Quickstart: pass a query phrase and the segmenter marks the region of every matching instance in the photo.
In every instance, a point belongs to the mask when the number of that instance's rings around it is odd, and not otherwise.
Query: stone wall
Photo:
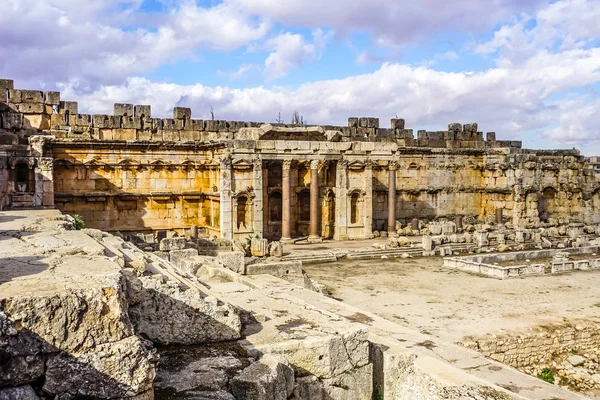
[[[228,239],[262,236],[280,239],[286,227],[291,237],[313,236],[341,240],[371,238],[374,231],[386,231],[395,225],[391,218],[407,224],[414,218],[428,221],[464,215],[482,220],[499,213],[516,227],[536,228],[546,221],[599,223],[600,185],[578,150],[548,151],[521,149],[521,142],[497,140],[494,131],[484,135],[475,124],[451,123],[446,131],[418,131],[416,137],[402,119],[391,119],[389,128],[382,128],[378,118],[349,118],[347,126],[307,126],[193,119],[190,108],[175,107],[172,118],[153,118],[150,105],[115,104],[112,115],[79,114],[78,103],[60,100],[60,93],[14,89],[12,81],[0,79],[0,207],[56,207],[65,212],[82,215],[89,226],[110,231],[175,231],[181,234],[194,227],[204,228],[205,233]],[[31,176],[31,185],[18,181],[19,168],[27,168]],[[285,189],[283,183],[283,166],[287,172]]]

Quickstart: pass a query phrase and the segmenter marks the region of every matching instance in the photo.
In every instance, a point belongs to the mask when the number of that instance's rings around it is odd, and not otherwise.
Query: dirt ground
[[[327,286],[335,298],[377,314],[382,317],[409,327],[447,340],[456,341],[466,336],[478,336],[489,333],[523,332],[530,328],[564,322],[564,320],[591,319],[600,320],[600,271],[580,271],[557,275],[498,280],[442,268],[442,257],[426,258],[362,261],[344,261],[320,265],[306,265],[304,268],[310,277]]]

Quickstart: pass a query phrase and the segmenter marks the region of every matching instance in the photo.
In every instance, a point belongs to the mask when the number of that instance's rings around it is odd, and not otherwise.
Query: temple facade
[[[13,81],[0,79],[0,208],[53,207],[70,214],[80,214],[88,226],[108,231],[155,233],[169,231],[181,233],[200,232],[225,239],[252,237],[287,240],[306,237],[309,241],[363,239],[383,231],[396,236],[399,226],[409,225],[417,231],[423,222],[449,219],[459,224],[465,218],[511,224],[515,227],[535,228],[560,220],[575,223],[596,224],[600,209],[600,186],[593,170],[577,150],[522,150],[520,142],[497,140],[495,132],[481,133],[476,124],[450,124],[447,130],[432,132],[407,130],[403,119],[392,119],[389,128],[382,128],[377,118],[349,118],[347,126],[305,126],[191,119],[191,109],[177,107],[171,119],[152,118],[150,105],[115,104],[113,115],[79,114],[77,103],[60,100],[60,93],[13,89]]]

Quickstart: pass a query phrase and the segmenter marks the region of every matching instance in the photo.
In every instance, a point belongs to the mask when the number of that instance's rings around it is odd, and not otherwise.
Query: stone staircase
[[[10,195],[11,206],[10,207],[14,209],[24,209],[31,208],[35,207],[34,193],[24,192],[20,192],[18,193],[14,193]]]

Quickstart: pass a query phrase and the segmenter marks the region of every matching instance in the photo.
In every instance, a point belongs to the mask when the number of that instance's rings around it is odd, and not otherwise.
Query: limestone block
[[[25,114],[23,117],[23,126],[27,128],[32,128],[38,130],[47,130],[51,129],[50,120],[51,115],[43,114]]]
[[[32,114],[40,114],[44,113],[45,109],[43,104],[41,103],[19,103],[21,104],[17,104],[16,110],[21,113]]]
[[[159,249],[162,251],[180,250],[185,249],[187,243],[185,238],[181,237],[177,237],[175,238],[165,238],[160,241],[159,245]]]
[[[6,91],[4,90],[10,90],[14,89],[14,81],[9,79],[0,79],[0,90]]]
[[[231,391],[236,399],[261,400],[286,400],[293,393],[294,387],[294,372],[285,358],[269,355],[265,355],[259,361],[252,364],[231,380]]]
[[[450,235],[456,233],[456,226],[454,222],[445,222],[441,224],[442,232],[442,234],[446,235]]]
[[[31,90],[21,90],[21,100],[22,102],[31,103],[43,103],[43,94],[41,91]]]
[[[191,119],[191,110],[190,108],[180,107],[175,107],[173,110],[173,118],[176,119]]]
[[[304,374],[309,373],[323,379],[332,378],[369,364],[369,344],[366,333],[366,329],[349,329],[342,334],[323,337],[308,337],[300,341],[291,341],[257,346],[258,350],[264,354],[278,354],[284,356],[297,371]]]
[[[184,126],[184,130],[189,131],[203,131],[204,129],[204,121],[200,119],[190,119],[188,120],[187,120]]]
[[[314,376],[309,376],[305,377],[297,377],[294,389],[294,400],[324,400],[324,396],[323,391],[324,391],[323,384]]]
[[[149,105],[134,105],[134,111],[133,115],[136,117],[145,118],[150,118],[151,116],[151,106]]]
[[[348,117],[348,127],[351,128],[358,128],[359,119],[354,117],[350,117],[349,119]]]
[[[426,251],[432,251],[433,248],[433,244],[432,237],[428,235],[424,235],[422,238],[422,246],[425,252]]]
[[[15,89],[9,89],[8,92],[8,101],[12,103],[20,103],[21,101],[22,96],[21,94],[21,90]]]
[[[253,238],[251,241],[251,255],[257,257],[265,257],[269,255],[268,244],[268,240],[266,239],[261,239]]]
[[[496,133],[494,132],[487,132],[486,135],[486,140],[489,141],[495,141],[496,139]]]
[[[70,115],[69,116],[69,125],[72,126],[77,126],[90,127],[92,124],[91,116],[88,114],[72,114]]]
[[[373,364],[367,365],[336,377],[324,380],[324,385],[325,399],[337,400],[358,399],[369,399],[373,397]]]
[[[219,252],[216,258],[216,262],[223,264],[227,268],[237,273],[244,274],[245,268],[244,264],[244,260],[245,254],[240,251],[232,251],[230,252]]]
[[[452,123],[448,125],[448,131],[455,132],[462,132],[463,128],[462,124],[458,123]]]
[[[65,113],[72,114],[78,114],[78,104],[77,102],[69,101],[60,101],[59,108],[59,114],[67,114]]]
[[[113,115],[116,116],[133,116],[133,104],[115,103],[114,106],[114,110]]]
[[[190,258],[193,257],[198,256],[198,250],[196,249],[184,249],[182,250],[173,250],[169,251],[169,256],[170,262],[178,266],[181,266],[184,259]]]
[[[23,125],[23,115],[18,113],[7,112],[2,114],[2,127],[5,129],[22,129]]]
[[[57,105],[57,107],[60,103],[60,92],[50,91],[44,93],[44,103],[47,105]]]
[[[92,115],[92,125],[94,128],[107,129],[118,129],[120,126],[120,122],[119,118],[115,116],[103,115]]]
[[[465,124],[463,127],[463,131],[466,133],[471,134],[473,135],[477,133],[478,128],[478,124],[476,123],[468,123],[470,124]]]
[[[166,130],[176,130],[180,128],[178,121],[174,119],[167,118],[165,119],[161,119],[161,129]]]
[[[395,129],[404,130],[405,128],[405,120],[400,118],[393,118],[395,119],[391,119],[391,129]]]
[[[62,396],[67,394],[100,398],[131,397],[132,395],[144,393],[152,389],[152,384],[155,374],[155,366],[157,358],[154,352],[147,350],[145,346],[137,336],[132,336],[116,342],[101,344],[95,347],[93,351],[70,353],[61,353],[49,359],[43,388],[45,392]]]
[[[230,304],[220,303],[214,298],[208,297],[204,299],[200,293],[182,287],[174,282],[164,283],[151,277],[145,277],[137,278],[133,277],[128,285],[129,290],[128,299],[135,299],[130,301],[129,315],[137,333],[141,334],[154,342],[162,344],[176,344],[191,345],[212,342],[235,340],[241,337],[241,323],[238,312]]]
[[[142,125],[142,122],[141,117],[127,116],[126,116],[121,119],[121,127],[124,129],[141,129]]]
[[[181,269],[193,275],[196,275],[196,273],[202,266],[207,265],[217,265],[217,261],[215,257],[198,255],[198,256],[191,257],[180,261],[180,265]]]
[[[268,250],[270,256],[275,257],[282,257],[283,255],[283,247],[282,243],[278,241],[274,241],[274,242],[269,243]]]
[[[488,234],[487,232],[486,232],[479,231],[475,232],[475,239],[478,246],[480,247],[489,245]]]
[[[379,118],[366,117],[363,117],[359,118],[359,128],[379,128]]]
[[[443,231],[442,225],[438,223],[430,223],[427,227],[432,235],[441,235]]]

